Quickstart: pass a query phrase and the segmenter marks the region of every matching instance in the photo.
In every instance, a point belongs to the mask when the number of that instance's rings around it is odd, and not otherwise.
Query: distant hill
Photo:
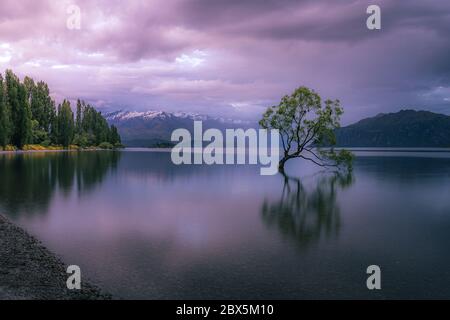
[[[341,128],[336,131],[337,145],[341,147],[450,147],[450,117],[442,114],[438,114],[426,111],[402,110],[396,113],[380,114],[371,118],[364,119],[354,124]]]
[[[450,116],[424,111],[402,110],[396,113],[380,114],[374,117],[364,119],[354,124],[336,130],[337,146],[344,147],[450,147]],[[222,130],[226,129],[258,127],[257,123],[189,113],[173,113],[161,111],[147,111],[143,112],[123,111],[117,111],[105,114],[108,123],[117,127],[125,145],[131,147],[167,147],[171,145],[170,140],[172,131],[179,128],[185,128],[192,132],[194,120],[202,120],[204,129],[215,128]]]
[[[114,124],[117,127],[122,139],[122,143],[126,146],[133,147],[166,147],[171,145],[170,140],[172,132],[176,129],[181,128],[188,129],[192,134],[194,120],[200,120],[203,122],[203,130],[210,128],[216,128],[223,131],[227,128],[243,128],[256,127],[256,125],[246,121],[228,119],[197,114],[179,112],[175,113],[160,111],[147,111],[143,112],[127,111],[117,111],[105,114],[105,117],[110,125]]]

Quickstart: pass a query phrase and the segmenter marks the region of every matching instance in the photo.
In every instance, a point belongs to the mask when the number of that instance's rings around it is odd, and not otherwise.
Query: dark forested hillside
[[[397,113],[381,114],[371,118],[364,119],[354,124],[338,129],[336,133],[337,141],[337,145],[343,147],[450,147],[450,117],[442,114],[438,114],[426,111],[403,110]]]

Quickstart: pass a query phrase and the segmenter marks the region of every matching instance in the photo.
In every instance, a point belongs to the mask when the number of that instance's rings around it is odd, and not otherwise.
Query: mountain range
[[[337,146],[342,147],[450,147],[450,116],[434,113],[427,111],[402,110],[395,113],[379,114],[375,117],[367,118],[353,124],[336,130]],[[124,144],[131,147],[159,147],[172,145],[170,139],[172,131],[179,128],[185,128],[192,132],[194,120],[202,120],[204,130],[210,128],[216,128],[220,130],[240,128],[258,128],[257,122],[243,121],[183,112],[173,113],[161,111],[147,111],[143,112],[129,111],[116,111],[104,115],[108,122],[115,125],[118,129]]]
[[[176,129],[181,128],[188,129],[192,134],[194,121],[201,120],[203,125],[203,130],[211,128],[216,128],[223,131],[227,128],[242,128],[244,129],[257,126],[256,120],[254,123],[249,121],[228,119],[221,117],[215,117],[204,115],[191,113],[177,112],[174,113],[162,111],[121,111],[106,113],[105,117],[110,124],[116,126],[122,138],[122,142],[125,146],[132,147],[163,147],[173,145],[170,141],[172,132]]]

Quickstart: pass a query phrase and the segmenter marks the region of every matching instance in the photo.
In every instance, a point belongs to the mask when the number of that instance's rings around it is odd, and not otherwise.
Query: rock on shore
[[[65,300],[70,299],[82,300],[87,299],[108,299],[110,296],[101,292],[98,288],[83,281],[81,290],[69,290],[66,286],[66,281],[69,275],[66,273],[67,267],[61,260],[40,244],[40,242],[31,236],[22,229],[16,226],[4,217],[0,215],[0,300],[25,299]]]

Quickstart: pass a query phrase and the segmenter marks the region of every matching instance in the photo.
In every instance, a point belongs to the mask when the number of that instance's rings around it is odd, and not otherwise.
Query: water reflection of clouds
[[[353,178],[318,173],[306,163],[293,161],[287,169],[301,179],[278,176],[261,177],[256,166],[173,166],[169,154],[122,152],[120,158],[97,159],[95,153],[83,155],[87,159],[41,160],[25,158],[15,161],[0,160],[0,169],[8,175],[0,184],[0,202],[2,207],[13,199],[20,200],[29,207],[17,209],[22,224],[49,247],[70,262],[76,261],[88,275],[104,284],[105,288],[123,297],[140,298],[163,298],[230,297],[237,292],[244,297],[254,296],[256,291],[266,298],[272,295],[294,297],[316,293],[317,285],[324,285],[324,274],[343,287],[350,297],[358,288],[348,287],[342,276],[353,266],[370,258],[387,263],[401,256],[405,248],[431,246],[444,252],[448,228],[445,212],[449,202],[443,200],[448,193],[448,185],[445,181],[448,164],[434,159],[427,163],[417,159],[377,160],[357,158]],[[37,217],[25,213],[45,211],[45,218]],[[443,239],[439,247],[431,233]],[[332,271],[321,269],[324,264],[333,265]],[[18,179],[9,191],[5,189],[14,179]],[[398,244],[386,248],[386,242]],[[63,168],[73,172],[66,175]]]

